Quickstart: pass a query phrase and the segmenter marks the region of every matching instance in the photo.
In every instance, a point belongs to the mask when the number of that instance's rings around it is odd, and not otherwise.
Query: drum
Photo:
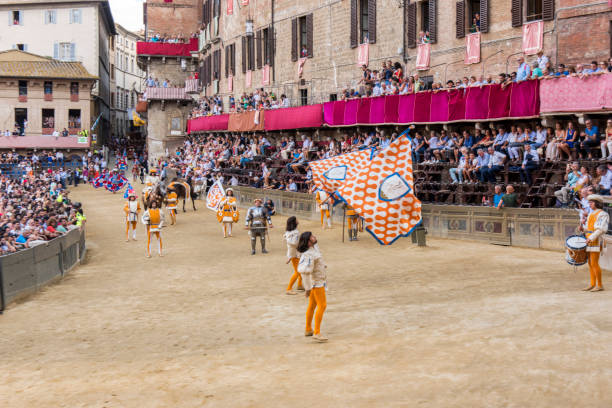
[[[577,266],[583,265],[587,263],[587,244],[585,236],[573,235],[566,238],[566,260],[570,265]]]

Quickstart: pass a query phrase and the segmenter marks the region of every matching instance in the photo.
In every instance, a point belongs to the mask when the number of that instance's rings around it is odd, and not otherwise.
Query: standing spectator
[[[494,189],[493,202],[493,207],[498,208],[504,194],[502,193],[502,189],[501,185],[495,185]]]
[[[547,63],[549,63],[549,58],[545,55],[544,54],[542,50],[541,50],[536,54],[538,55],[537,60],[537,65],[543,72],[546,67],[547,69]]]
[[[506,187],[506,194],[503,195],[497,207],[498,209],[505,208],[510,208],[517,207],[518,205],[518,199],[516,193],[514,192],[514,188],[511,184]]]
[[[607,122],[606,128],[605,139],[601,141],[601,145],[602,159],[607,158],[608,160],[612,159],[612,119],[608,119]],[[608,151],[608,155],[606,157],[606,147]]]
[[[516,74],[516,80],[517,82],[527,80],[531,75],[531,69],[529,65],[525,62],[525,58],[522,56],[520,56],[517,61],[518,63],[518,68]]]

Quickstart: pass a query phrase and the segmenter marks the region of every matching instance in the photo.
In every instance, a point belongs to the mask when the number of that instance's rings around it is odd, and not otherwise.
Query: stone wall
[[[424,204],[422,213],[424,225],[430,237],[480,241],[494,244],[557,250],[563,249],[566,237],[575,233],[579,221],[576,211],[555,209],[507,209],[499,210],[487,207],[469,206],[452,206]],[[273,200],[278,213],[286,216],[293,215],[303,219],[318,220],[320,216],[317,211],[313,195],[272,190],[263,190],[246,187],[233,187],[240,206],[249,208],[256,197]],[[333,210],[333,219],[335,224],[341,224],[343,212],[340,205]]]
[[[147,0],[147,35],[152,36],[155,34],[174,36],[180,35],[187,36],[194,32],[198,31],[201,18],[202,6],[202,0],[174,0],[170,3],[165,3],[164,0]]]

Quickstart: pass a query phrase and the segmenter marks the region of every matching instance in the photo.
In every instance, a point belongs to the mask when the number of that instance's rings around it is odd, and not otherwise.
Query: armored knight
[[[261,241],[262,253],[267,253],[265,246],[265,237],[268,227],[273,228],[270,216],[265,208],[261,199],[255,199],[255,206],[249,208],[246,217],[246,229],[248,229],[250,234],[252,251],[253,256],[256,252],[256,239],[259,235]]]

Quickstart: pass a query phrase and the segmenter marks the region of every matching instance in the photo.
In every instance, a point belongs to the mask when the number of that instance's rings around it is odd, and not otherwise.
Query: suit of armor
[[[250,231],[252,254],[255,254],[256,243],[256,239],[259,235],[262,248],[262,253],[267,253],[265,246],[265,236],[267,231],[268,225],[271,225],[271,219],[266,209],[262,206],[253,206],[248,209],[246,220],[246,226]]]

